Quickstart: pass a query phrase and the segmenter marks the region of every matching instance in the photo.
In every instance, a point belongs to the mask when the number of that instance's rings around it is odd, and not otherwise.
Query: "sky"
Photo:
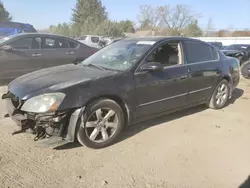
[[[198,20],[202,28],[206,28],[208,24],[208,20],[212,18],[213,28],[218,29],[226,29],[230,28],[239,29],[250,28],[250,0],[240,0],[236,1],[230,0],[163,0],[102,0],[103,3],[107,10],[110,19],[118,21],[128,19],[136,21],[140,9],[140,5],[146,4],[155,6],[162,5],[168,5],[172,6],[178,4],[184,4],[190,6],[192,11],[200,14]],[[6,8],[11,14],[13,18],[13,21],[28,23],[32,24],[37,29],[44,29],[49,27],[49,26],[64,22],[69,22],[71,19],[72,8],[75,6],[76,0],[44,0],[40,1],[36,0],[2,0]]]

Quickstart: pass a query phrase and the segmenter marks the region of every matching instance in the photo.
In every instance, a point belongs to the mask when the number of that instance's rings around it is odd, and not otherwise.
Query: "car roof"
[[[61,37],[70,39],[75,40],[73,38],[64,36],[63,35],[48,33],[18,33],[20,34],[16,34],[8,37],[12,38],[24,36],[46,36],[57,37]]]
[[[170,39],[173,40],[187,40],[196,41],[200,42],[205,43],[205,42],[199,39],[189,38],[190,37],[174,36],[154,36],[150,37],[132,37],[122,39],[124,40],[128,40],[143,41],[153,41],[157,43],[162,41]]]

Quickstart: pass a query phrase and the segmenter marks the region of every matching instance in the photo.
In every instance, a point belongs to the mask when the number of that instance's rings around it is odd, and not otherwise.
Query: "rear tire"
[[[86,146],[90,148],[97,149],[103,148],[112,145],[115,141],[120,135],[124,128],[125,124],[125,117],[124,113],[122,109],[115,101],[108,99],[102,99],[94,102],[87,106],[85,112],[79,120],[78,123],[77,139],[80,144]]]
[[[210,108],[215,109],[219,109],[223,108],[226,104],[229,98],[230,92],[230,87],[228,81],[223,79],[224,80],[220,81],[214,90],[214,91],[211,97],[209,102],[206,105]]]
[[[243,77],[247,79],[250,79],[250,61],[248,61],[244,62],[241,66],[241,72]]]

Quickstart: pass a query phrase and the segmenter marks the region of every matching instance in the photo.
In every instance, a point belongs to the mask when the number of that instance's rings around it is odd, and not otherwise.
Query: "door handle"
[[[71,55],[75,54],[75,52],[66,52],[66,55]]]
[[[31,57],[37,57],[42,56],[42,54],[36,53],[35,53],[31,55],[33,56]]]

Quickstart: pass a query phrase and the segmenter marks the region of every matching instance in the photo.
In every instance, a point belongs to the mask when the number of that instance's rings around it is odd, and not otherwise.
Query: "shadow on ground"
[[[169,122],[176,119],[183,118],[183,117],[198,113],[207,109],[208,108],[204,105],[201,105],[199,106],[187,109],[177,112],[157,118],[150,120],[148,120],[132,126],[127,129],[123,135],[123,137],[117,142],[120,142],[129,138],[151,127],[156,126],[163,123]],[[226,106],[226,107],[232,105],[230,104],[234,104],[236,100],[240,98],[244,93],[244,90],[237,88],[236,88],[233,93],[232,97],[228,102]]]
[[[75,148],[82,147],[82,145],[80,143],[76,142],[72,143],[68,143],[60,146],[58,146],[52,149],[59,150],[66,150]]]
[[[229,101],[226,106],[229,106],[230,104],[234,104],[236,100],[242,97],[244,93],[244,90],[237,88],[233,91],[232,97]]]
[[[118,143],[130,138],[140,133],[140,132],[157,125],[164,123],[169,122],[173,120],[185,117],[208,109],[205,105],[201,105],[199,106],[187,109],[177,112],[160,117],[145,121],[134,125],[127,128],[124,132],[121,137],[116,143]],[[233,93],[232,98],[229,100],[227,105],[225,106],[229,106],[230,104],[234,104],[236,100],[240,98],[244,93],[244,90],[237,88],[236,88]],[[55,148],[53,149],[59,150],[63,150],[72,149],[78,147],[80,147],[80,144],[76,143],[69,143],[71,144],[66,144]]]

